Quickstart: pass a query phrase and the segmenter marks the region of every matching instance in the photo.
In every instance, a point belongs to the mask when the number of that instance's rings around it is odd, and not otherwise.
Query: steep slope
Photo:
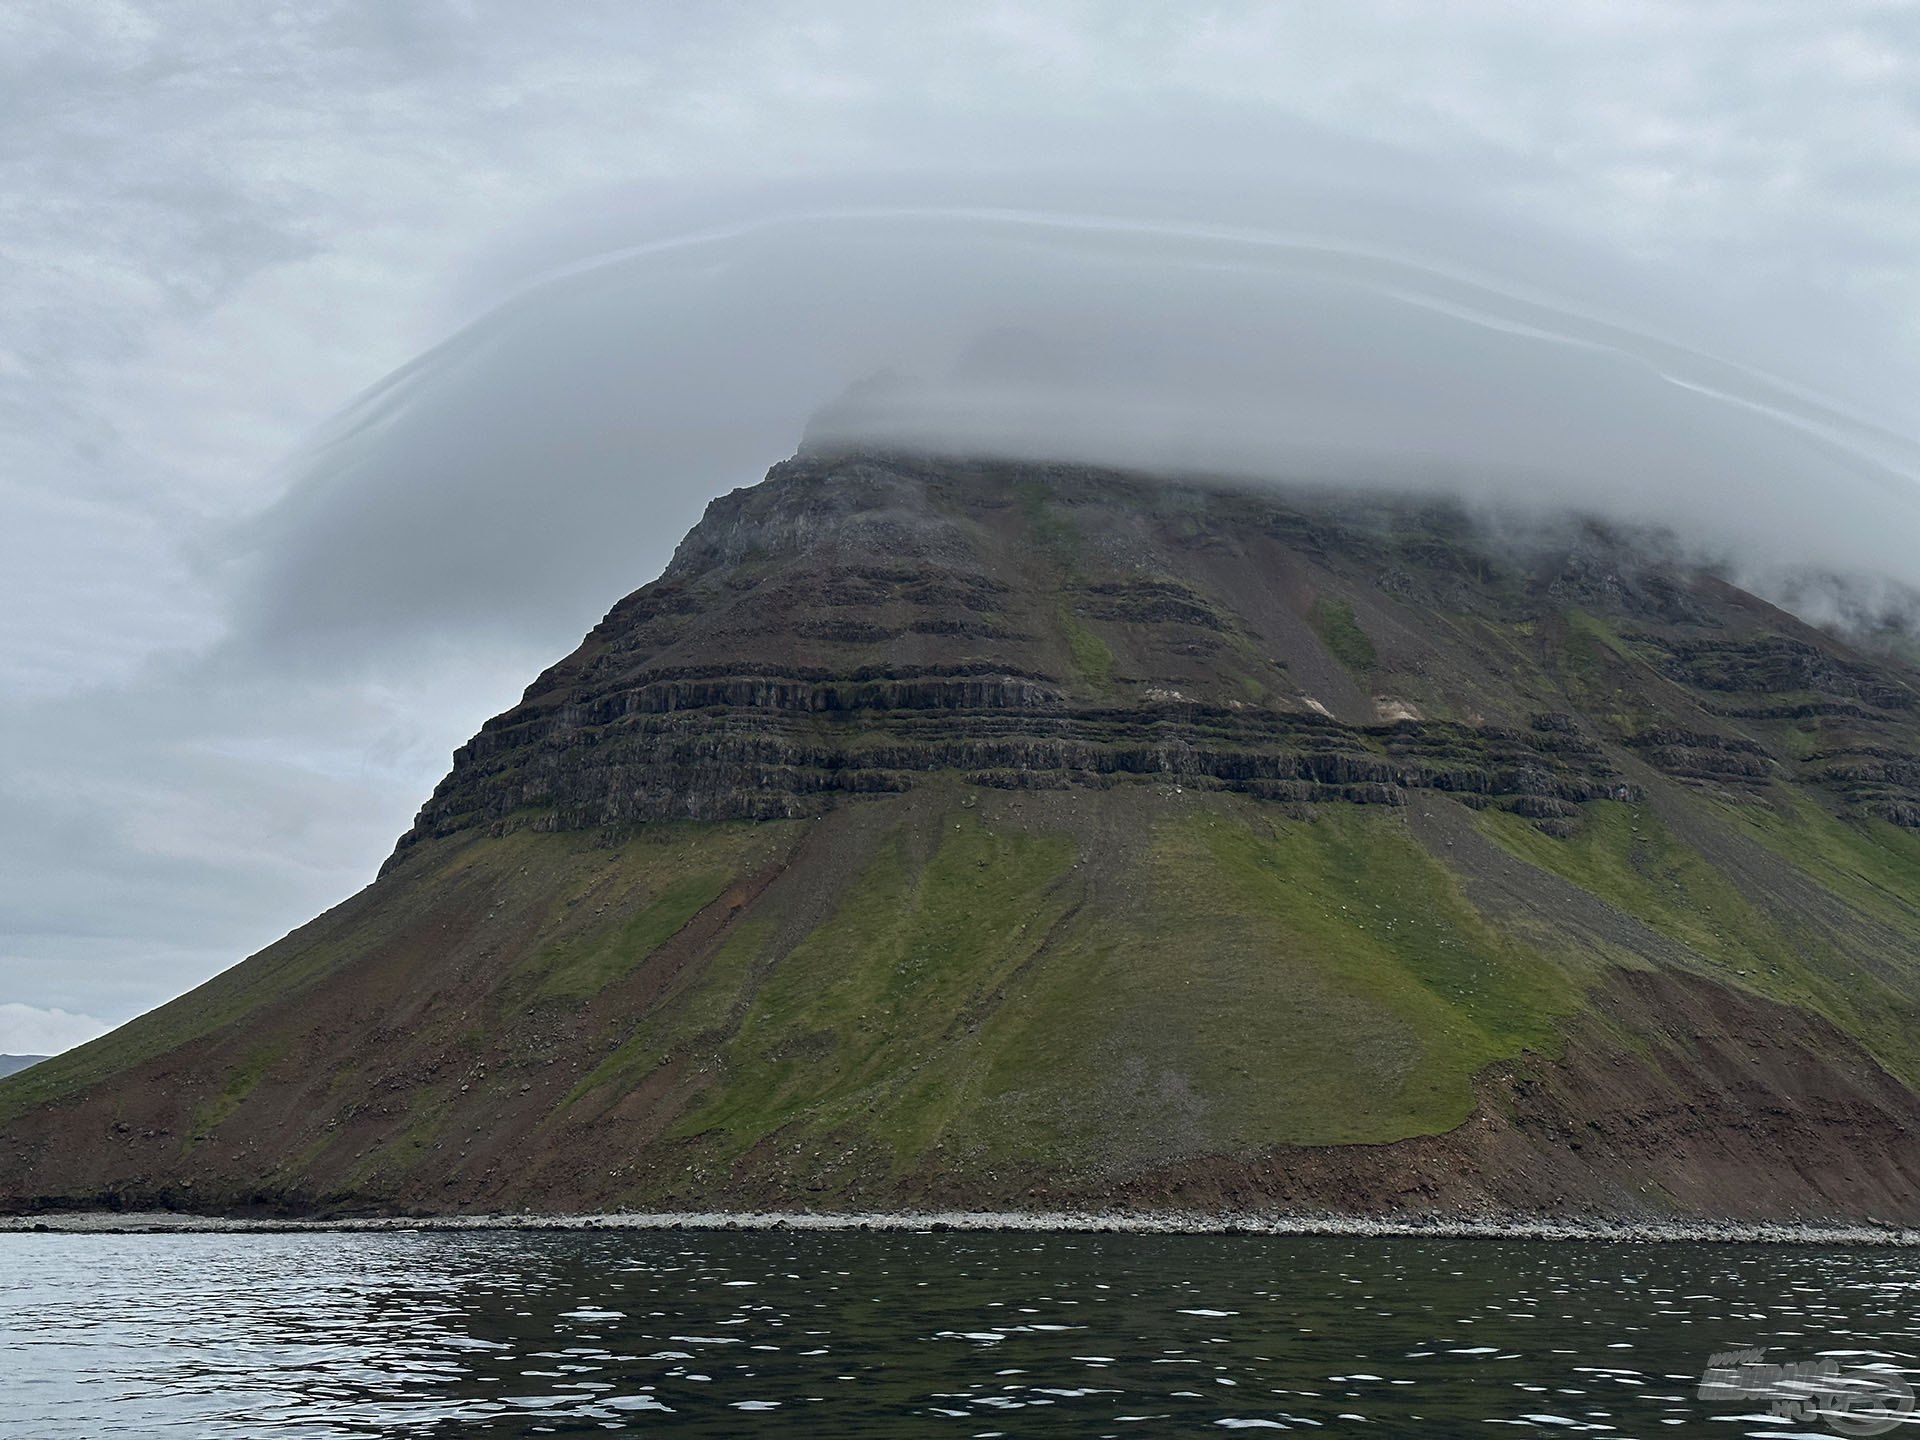
[[[1445,507],[1161,484],[1085,470],[856,456],[806,456],[710,506],[661,579],[633,594],[465,747],[374,885],[254,958],[120,1031],[0,1084],[0,1204],[314,1209],[1159,1202],[1920,1219],[1920,676],[1847,647],[1639,538],[1582,526],[1497,545]]]

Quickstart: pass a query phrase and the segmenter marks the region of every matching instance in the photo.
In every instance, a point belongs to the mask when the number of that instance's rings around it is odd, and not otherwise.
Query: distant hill
[[[1497,540],[1444,505],[1162,484],[1089,469],[808,455],[711,504],[662,577],[630,596],[465,746],[374,885],[191,994],[0,1086],[0,1204],[404,1210],[1180,1204],[1359,1211],[1920,1219],[1920,674],[1845,645],[1642,536],[1589,524]]]
[[[0,1076],[10,1075],[40,1062],[49,1057],[37,1055],[8,1055],[0,1054]]]

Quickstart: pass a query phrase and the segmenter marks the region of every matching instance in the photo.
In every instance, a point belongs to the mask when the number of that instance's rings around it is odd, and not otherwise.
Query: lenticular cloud
[[[1044,184],[991,202],[889,197],[882,186],[808,206],[796,195],[709,201],[700,216],[605,223],[466,329],[366,395],[304,453],[286,499],[260,524],[255,623],[265,630],[362,637],[405,613],[415,625],[480,623],[561,635],[655,571],[708,496],[748,482],[801,441],[1095,463],[1155,472],[1443,493],[1489,503],[1662,523],[1755,569],[1808,565],[1920,583],[1920,445],[1674,327],[1685,315],[1652,279],[1437,213],[1426,217],[1297,195],[1260,213],[1236,192],[1129,185],[1060,209]]]

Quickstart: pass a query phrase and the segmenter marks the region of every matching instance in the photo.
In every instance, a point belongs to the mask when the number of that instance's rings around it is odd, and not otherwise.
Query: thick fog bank
[[[711,495],[750,481],[799,441],[1102,464],[1138,471],[1439,494],[1480,504],[1660,524],[1758,578],[1818,573],[1920,583],[1920,449],[1911,438],[1750,362],[1754,333],[1693,313],[1668,282],[1551,239],[1304,190],[1267,206],[1150,186],[1071,195],[1082,209],[1041,208],[1051,192],[1037,182],[997,203],[892,202],[877,182],[806,209],[792,193],[739,197],[661,216],[598,217],[545,274],[365,397],[304,455],[286,499],[259,524],[252,628],[319,641],[447,624],[545,631],[562,615],[575,625],[656,572],[665,548]],[[1820,609],[1817,587],[1773,586]]]

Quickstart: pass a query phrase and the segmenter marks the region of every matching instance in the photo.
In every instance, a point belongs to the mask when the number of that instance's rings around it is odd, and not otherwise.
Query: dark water
[[[495,1233],[473,1234],[81,1236],[0,1234],[0,1433],[9,1437],[674,1435],[679,1436],[1166,1436],[1295,1430],[1354,1435],[1825,1435],[1832,1420],[1769,1417],[1768,1401],[1704,1402],[1695,1394],[1712,1353],[1747,1346],[1774,1347],[1767,1359],[1913,1369],[1920,1346],[1920,1256],[1894,1251],[1426,1240],[993,1234]]]

